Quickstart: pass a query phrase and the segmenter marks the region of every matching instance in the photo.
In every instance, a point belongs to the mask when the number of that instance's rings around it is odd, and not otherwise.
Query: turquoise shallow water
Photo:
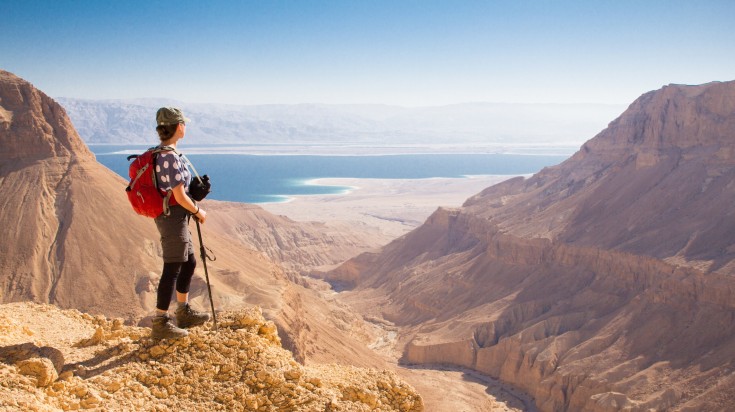
[[[213,199],[251,203],[259,203],[285,201],[292,195],[341,193],[348,187],[314,185],[310,183],[312,179],[342,177],[350,178],[415,179],[438,177],[461,177],[471,175],[514,175],[535,173],[544,167],[558,164],[569,156],[557,155],[484,154],[419,154],[334,156],[318,155],[256,155],[220,153],[216,154],[186,154],[200,174],[208,174],[213,184],[213,191],[209,197]],[[120,151],[142,152],[147,146],[126,146],[90,145],[99,162],[127,179],[128,167],[127,154]]]

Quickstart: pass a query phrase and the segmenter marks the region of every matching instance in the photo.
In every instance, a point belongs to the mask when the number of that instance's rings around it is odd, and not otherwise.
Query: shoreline
[[[341,190],[331,193],[325,193],[298,195],[299,194],[287,195],[278,195],[273,197],[281,197],[285,199],[281,201],[253,202],[252,204],[263,207],[270,204],[280,204],[292,202],[302,198],[338,196],[351,194],[356,191],[363,188],[357,185],[350,185],[342,184],[343,181],[358,181],[375,182],[384,180],[389,181],[393,180],[398,181],[414,181],[419,182],[440,179],[446,181],[450,181],[456,179],[493,179],[506,177],[511,178],[519,175],[464,175],[459,177],[434,177],[407,179],[364,178],[349,178],[329,177],[309,179],[303,181],[300,185],[307,186],[316,186],[341,188]],[[525,177],[531,175],[521,175]]]
[[[382,241],[386,243],[412,230],[421,224],[439,207],[458,208],[470,197],[491,186],[519,175],[476,175],[455,178],[385,179],[363,178],[324,178],[314,179],[310,182],[321,185],[351,187],[346,193],[294,195],[286,202],[257,203],[258,206],[272,213],[285,216],[296,221],[314,221],[333,226],[347,224],[363,228],[367,236],[377,231]]]

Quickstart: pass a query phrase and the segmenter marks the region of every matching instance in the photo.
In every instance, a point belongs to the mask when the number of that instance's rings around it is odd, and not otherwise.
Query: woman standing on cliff
[[[185,328],[200,325],[209,320],[209,314],[196,311],[189,306],[188,299],[191,280],[196,266],[192,237],[188,227],[189,220],[192,215],[204,225],[206,214],[188,194],[191,181],[191,175],[183,159],[175,150],[178,141],[184,138],[188,120],[179,108],[165,107],[159,109],[156,115],[157,130],[160,140],[160,147],[169,147],[173,149],[160,152],[156,158],[156,175],[159,188],[171,192],[176,201],[176,205],[170,206],[170,214],[162,214],[154,219],[160,235],[164,264],[157,292],[156,315],[153,320],[151,337],[158,339],[183,337],[189,335]],[[169,306],[175,290],[178,306],[175,312],[176,325],[174,325],[168,313]]]

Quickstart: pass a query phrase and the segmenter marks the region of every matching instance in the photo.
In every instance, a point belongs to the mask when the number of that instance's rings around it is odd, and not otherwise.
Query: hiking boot
[[[188,336],[188,331],[175,326],[167,313],[163,315],[155,316],[152,320],[152,328],[151,337],[154,339],[174,339]]]
[[[187,303],[178,307],[175,313],[178,327],[181,328],[187,328],[200,325],[204,323],[210,319],[210,315],[208,313],[200,312],[195,310]]]

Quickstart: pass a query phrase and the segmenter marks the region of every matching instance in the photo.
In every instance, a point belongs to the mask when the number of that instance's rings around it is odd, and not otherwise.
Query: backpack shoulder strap
[[[180,154],[174,147],[170,146],[157,146],[149,149],[155,153],[166,152],[173,152],[178,155],[180,155]]]
[[[174,148],[170,146],[155,146],[147,149],[146,152],[152,152],[154,155],[161,152],[166,151],[172,151],[177,154],[179,154],[177,150]],[[143,155],[137,154],[132,154],[126,157],[128,161],[137,158]]]
[[[188,165],[196,178],[201,181],[201,178],[193,164],[184,154],[179,152],[174,148],[170,146],[159,146],[155,148],[158,152],[165,151],[172,151],[177,155],[184,160],[184,163]]]

